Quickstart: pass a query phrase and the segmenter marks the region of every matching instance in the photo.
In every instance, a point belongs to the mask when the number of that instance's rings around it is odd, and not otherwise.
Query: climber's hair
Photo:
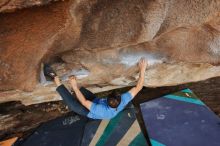
[[[109,106],[113,108],[117,108],[121,102],[121,96],[119,92],[113,91],[107,98],[108,107]]]

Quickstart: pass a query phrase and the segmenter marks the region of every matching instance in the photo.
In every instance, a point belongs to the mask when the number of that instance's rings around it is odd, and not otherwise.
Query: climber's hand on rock
[[[143,58],[142,57],[139,61],[138,65],[139,67],[140,72],[141,71],[145,71],[147,66],[147,61]]]
[[[73,90],[77,88],[77,84],[76,77],[74,76],[70,76],[69,79],[69,81],[73,89]]]

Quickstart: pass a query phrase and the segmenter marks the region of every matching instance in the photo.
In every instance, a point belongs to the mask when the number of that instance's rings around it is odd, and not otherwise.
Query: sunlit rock
[[[127,86],[131,86],[135,85],[138,75],[138,69],[136,65],[138,61],[141,57],[145,57],[148,61],[149,65],[146,72],[145,81],[145,86],[150,87],[168,86],[203,80],[220,75],[219,67],[220,57],[220,1],[212,0],[191,0],[187,1],[177,0],[131,0],[111,1],[105,0],[101,1],[91,0],[69,0],[63,1],[53,2],[46,6],[50,1],[37,1],[23,5],[20,3],[14,7],[15,1],[4,1],[0,3],[0,12],[15,10],[14,12],[0,14],[0,102],[15,100],[20,100],[27,104],[38,103],[60,99],[55,92],[55,87],[52,81],[47,80],[43,75],[42,68],[42,63],[50,63],[61,79],[67,85],[68,75],[76,75],[78,79],[79,84],[87,87],[96,92]],[[45,6],[35,7],[30,7],[41,4]],[[15,9],[26,8],[19,10]]]

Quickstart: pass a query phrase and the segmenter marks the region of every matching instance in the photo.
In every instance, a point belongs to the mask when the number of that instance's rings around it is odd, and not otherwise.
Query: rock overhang
[[[54,86],[50,84],[44,86],[39,83],[41,63],[50,62],[64,82],[69,74],[79,75],[79,84],[93,88],[96,92],[124,86],[131,86],[135,84],[137,77],[137,68],[135,65],[140,57],[144,57],[148,59],[150,65],[146,73],[146,78],[145,86],[149,87],[168,86],[198,81],[217,76],[219,76],[219,35],[219,22],[220,2],[212,0],[204,1],[195,6],[196,0],[192,0],[188,3],[176,0],[158,1],[144,0],[146,1],[130,1],[130,4],[125,1],[86,1],[59,1],[43,7],[35,7],[21,10],[10,13],[0,14],[0,46],[1,50],[0,59],[0,90],[2,90],[2,96],[9,95],[7,90],[12,90],[13,96],[8,96],[8,101],[12,97],[20,98],[13,93],[26,98],[42,97],[37,102],[52,100],[52,95],[56,97],[53,91]],[[54,58],[59,58],[63,62],[56,62]],[[186,5],[186,7],[180,9],[180,4]],[[27,94],[21,90],[33,92]],[[41,90],[46,95],[39,95]],[[182,17],[182,19],[173,19],[176,17]],[[200,15],[201,9],[204,15]],[[44,91],[45,87],[49,92]],[[188,13],[182,13],[183,10]]]

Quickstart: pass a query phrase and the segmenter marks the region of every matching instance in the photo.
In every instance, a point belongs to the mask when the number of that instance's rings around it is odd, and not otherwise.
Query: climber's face
[[[112,108],[117,108],[121,102],[121,95],[119,93],[113,92],[108,96],[107,101],[108,105]]]

